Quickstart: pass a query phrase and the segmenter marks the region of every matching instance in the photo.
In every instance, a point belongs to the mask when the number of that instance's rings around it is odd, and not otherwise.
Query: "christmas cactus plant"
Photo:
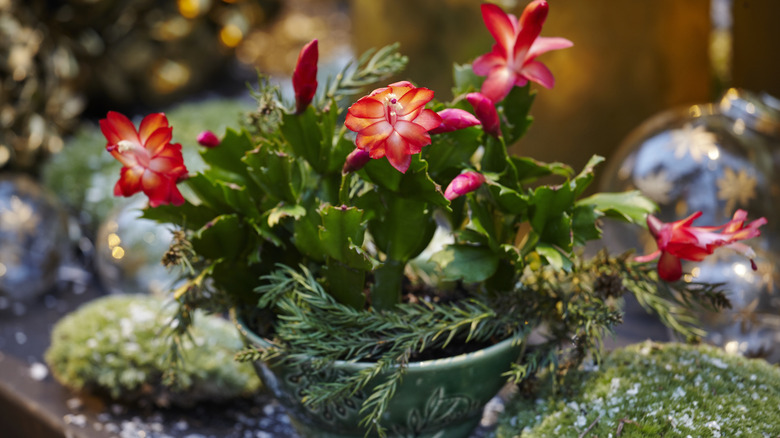
[[[114,192],[125,197],[141,191],[151,200],[143,216],[176,226],[175,240],[163,261],[182,266],[183,283],[173,294],[181,305],[177,330],[183,331],[193,308],[232,309],[247,315],[257,315],[257,330],[273,341],[270,348],[242,352],[244,359],[313,358],[320,368],[337,359],[374,363],[364,374],[334,386],[310,388],[306,400],[314,404],[356,392],[382,371],[397,370],[364,404],[367,424],[378,427],[384,405],[406,364],[420,355],[440,356],[444,346],[488,343],[512,337],[524,343],[532,331],[542,332],[546,340],[524,351],[511,374],[517,381],[546,366],[570,367],[590,352],[597,353],[602,334],[621,321],[618,299],[629,290],[668,324],[687,335],[697,334],[689,308],[695,302],[717,307],[727,304],[722,292],[711,286],[677,282],[679,257],[700,260],[717,247],[757,235],[763,218],[746,225],[744,214],[719,231],[690,232],[689,222],[667,226],[650,216],[655,206],[637,192],[587,194],[596,166],[604,159],[595,155],[582,170],[508,153],[508,147],[518,142],[532,123],[528,113],[535,96],[529,82],[552,88],[554,75],[536,58],[547,51],[571,47],[570,40],[539,36],[549,8],[545,1],[532,1],[519,19],[490,4],[482,5],[482,16],[495,41],[493,49],[470,64],[454,66],[454,98],[448,102],[437,101],[434,91],[405,80],[382,86],[355,100],[367,87],[401,71],[407,60],[392,46],[368,53],[324,84],[317,83],[317,40],[303,47],[292,77],[295,101],[285,101],[277,86],[262,78],[254,94],[259,108],[221,136],[205,131],[198,139],[206,170],[189,175],[164,114],[146,115],[137,130],[128,118],[112,111],[101,123],[109,151],[124,164]],[[601,221],[609,218],[649,226],[662,248],[660,275],[647,258],[636,261],[629,255],[583,257],[585,243],[601,238]]]

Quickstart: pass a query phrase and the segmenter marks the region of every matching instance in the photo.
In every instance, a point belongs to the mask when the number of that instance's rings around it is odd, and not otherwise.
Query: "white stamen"
[[[117,149],[119,153],[123,153],[134,148],[134,143],[127,140],[122,140],[117,143]]]

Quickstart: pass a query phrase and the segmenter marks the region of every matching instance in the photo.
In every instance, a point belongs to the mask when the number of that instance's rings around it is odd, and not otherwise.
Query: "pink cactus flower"
[[[500,122],[497,111],[492,100],[480,93],[468,93],[466,99],[474,108],[477,119],[481,122],[484,131],[495,137],[501,137]]]
[[[361,98],[348,109],[345,125],[348,129],[357,132],[356,143],[357,148],[367,151],[372,159],[379,159],[386,156],[391,165],[404,174],[411,163],[411,155],[421,152],[422,148],[432,142],[428,132],[441,124],[441,117],[433,111],[423,107],[433,98],[434,92],[424,87],[414,87],[410,82],[402,81],[376,90]]]
[[[554,84],[554,77],[548,68],[535,58],[548,51],[571,47],[574,43],[564,38],[539,37],[549,9],[547,2],[542,0],[536,0],[527,5],[518,21],[513,15],[508,15],[498,6],[491,4],[483,4],[481,8],[483,20],[496,42],[491,51],[477,58],[471,65],[475,74],[487,77],[481,88],[481,92],[496,103],[504,99],[514,86],[525,86],[529,80],[551,89]]]
[[[684,219],[668,223],[662,222],[651,214],[647,218],[647,224],[651,233],[656,240],[658,249],[650,254],[635,258],[640,262],[649,261],[659,257],[658,266],[659,277],[667,281],[677,281],[683,276],[680,258],[692,261],[702,261],[716,249],[721,246],[731,248],[751,259],[751,264],[755,270],[756,266],[752,259],[756,254],[750,247],[738,241],[760,236],[759,227],[767,223],[766,219],[762,217],[744,225],[747,218],[747,212],[743,210],[737,210],[734,214],[733,219],[722,226],[700,227],[692,226],[693,221],[703,214],[699,211]]]
[[[296,66],[293,74],[292,79],[296,102],[296,113],[301,113],[309,106],[312,101],[316,91],[318,83],[316,78],[317,74],[318,52],[318,40],[314,39],[303,47],[299,54]]]
[[[219,138],[211,131],[206,130],[198,134],[197,139],[198,144],[205,147],[212,148],[218,146],[220,142]]]
[[[478,125],[481,123],[476,117],[467,111],[455,108],[448,108],[436,113],[442,118],[442,123],[436,128],[430,131],[430,134],[436,134],[455,131]]]
[[[470,192],[477,190],[485,181],[485,177],[480,173],[473,171],[468,171],[459,175],[452,180],[446,189],[444,195],[446,199],[451,200]]]
[[[100,127],[107,140],[106,148],[122,165],[120,177],[115,186],[114,191],[115,196],[130,196],[141,191],[149,197],[150,205],[154,207],[165,204],[181,205],[185,201],[175,184],[187,176],[187,170],[184,164],[180,144],[171,144],[172,130],[164,113],[149,114],[143,119],[137,132],[131,121],[124,115],[111,111],[105,119],[99,120]]]
[[[370,155],[367,151],[357,148],[347,156],[341,173],[346,174],[352,172],[357,171],[361,169],[367,164],[370,159]]]

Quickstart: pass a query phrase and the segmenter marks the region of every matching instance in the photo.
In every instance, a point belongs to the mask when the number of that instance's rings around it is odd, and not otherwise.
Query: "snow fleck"
[[[675,390],[671,396],[674,399],[678,399],[684,397],[686,394],[686,392],[683,388],[678,386]]]
[[[74,410],[79,410],[83,407],[84,403],[81,399],[77,397],[73,397],[73,398],[67,400],[66,402],[66,406],[71,410],[76,411]]]
[[[629,395],[633,396],[638,394],[641,384],[639,383],[635,383],[632,388],[626,391],[626,394]]]
[[[728,368],[728,364],[725,363],[722,359],[709,357],[705,355],[704,358],[708,359],[709,362],[714,366],[721,369],[725,369]]]
[[[84,427],[86,424],[86,416],[82,414],[66,414],[63,418],[66,424],[69,424],[80,427]]]
[[[585,416],[583,415],[578,415],[576,420],[575,422],[575,426],[579,428],[585,427],[587,425],[587,421]]]
[[[705,427],[709,428],[713,433],[713,436],[718,438],[721,436],[720,431],[720,424],[715,421],[711,421],[707,423],[706,422]]]
[[[48,375],[48,368],[43,364],[39,362],[34,362],[30,367],[30,376],[33,380],[40,381],[44,380]]]
[[[613,392],[617,390],[619,388],[620,384],[620,379],[619,377],[615,377],[611,379],[610,386],[610,391]]]

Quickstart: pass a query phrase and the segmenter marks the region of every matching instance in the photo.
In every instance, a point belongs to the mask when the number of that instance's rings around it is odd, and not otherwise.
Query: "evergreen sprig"
[[[325,89],[325,101],[333,100],[337,102],[360,92],[367,86],[380,82],[402,71],[408,63],[408,58],[399,52],[400,43],[395,43],[378,49],[371,49],[367,51],[354,63],[349,63],[334,77],[328,80]]]
[[[261,295],[260,307],[274,310],[278,317],[273,345],[258,353],[246,352],[238,357],[247,359],[281,357],[290,364],[306,364],[315,371],[331,366],[334,360],[368,361],[374,364],[353,375],[329,382],[320,382],[307,388],[303,402],[314,406],[351,396],[375,383],[360,412],[365,415],[361,423],[369,428],[383,429],[379,421],[405,372],[405,367],[413,354],[445,347],[455,339],[477,343],[514,335],[514,327],[508,319],[480,301],[469,300],[451,304],[419,303],[400,304],[395,312],[368,312],[338,303],[324,290],[311,272],[303,266],[299,271],[284,266],[264,278],[265,284],[255,289]]]
[[[676,291],[661,287],[652,265],[634,262],[630,253],[615,257],[602,251],[592,258],[578,257],[569,271],[529,264],[515,290],[490,299],[480,296],[450,304],[439,304],[423,301],[401,304],[392,312],[361,310],[338,302],[326,292],[314,274],[305,267],[293,268],[282,266],[262,279],[264,284],[254,290],[260,295],[259,308],[275,312],[277,318],[272,345],[261,350],[248,349],[236,356],[242,360],[261,360],[280,359],[292,365],[303,365],[315,372],[326,369],[337,360],[370,362],[374,364],[353,375],[326,382],[319,382],[307,388],[303,402],[312,406],[338,401],[371,387],[371,392],[361,405],[362,425],[383,432],[379,421],[405,372],[406,366],[414,354],[443,348],[455,340],[462,342],[483,342],[511,337],[524,346],[524,352],[507,377],[518,383],[546,369],[561,380],[569,371],[578,367],[589,353],[598,361],[604,336],[623,320],[619,299],[624,293],[633,293],[646,308],[658,314],[664,323],[684,334],[694,333],[692,309],[699,304],[720,307],[728,303],[719,287],[690,284],[686,290]],[[542,336],[543,341],[530,345],[531,334]]]

